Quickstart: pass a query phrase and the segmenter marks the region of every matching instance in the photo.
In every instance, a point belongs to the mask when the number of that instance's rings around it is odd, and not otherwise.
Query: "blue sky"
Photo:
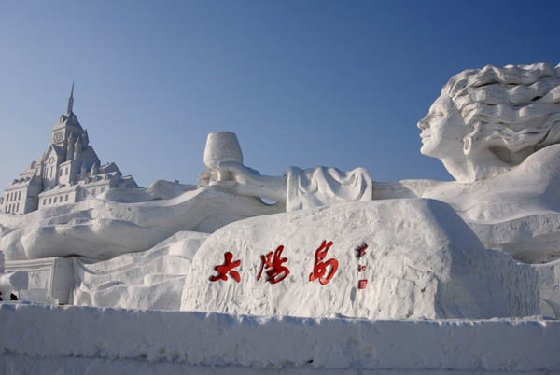
[[[236,131],[243,150],[246,164],[266,174],[282,174],[288,166],[313,167],[322,164],[348,170],[358,166],[366,167],[377,182],[409,178],[451,179],[438,160],[421,156],[417,124],[448,79],[462,70],[490,64],[560,62],[560,1],[396,1],[174,1],[0,1],[0,189],[5,186],[49,145],[51,128],[65,109],[72,81],[76,81],[75,112],[102,161],[116,161],[124,173],[131,173],[142,186],[161,178],[195,184],[202,169],[202,153],[208,131]]]

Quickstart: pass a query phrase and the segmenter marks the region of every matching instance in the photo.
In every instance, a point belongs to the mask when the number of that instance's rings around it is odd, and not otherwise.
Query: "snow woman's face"
[[[455,106],[447,94],[443,94],[432,104],[427,115],[417,123],[417,127],[422,130],[420,135],[422,142],[421,153],[425,155],[441,159],[453,158],[458,153],[463,154],[463,138],[465,137],[467,128],[464,120]]]

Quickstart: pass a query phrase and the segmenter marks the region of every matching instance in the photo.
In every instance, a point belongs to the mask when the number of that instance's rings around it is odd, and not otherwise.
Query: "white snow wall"
[[[420,372],[438,374],[451,372],[455,374],[495,372],[532,374],[560,371],[560,321],[546,321],[526,319],[392,321],[327,318],[260,317],[214,313],[197,313],[100,309],[81,307],[56,307],[5,303],[0,306],[0,373],[8,375],[57,373],[72,374],[230,374],[275,374],[277,370],[293,370],[292,374],[320,373],[325,374],[365,374],[380,370],[394,369],[391,375]]]

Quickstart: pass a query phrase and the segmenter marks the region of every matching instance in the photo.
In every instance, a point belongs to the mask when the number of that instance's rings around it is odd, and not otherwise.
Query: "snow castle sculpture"
[[[30,167],[21,173],[19,178],[13,180],[12,184],[5,189],[4,204],[0,206],[0,211],[7,214],[16,215],[26,214],[42,208],[77,202],[101,194],[109,189],[119,187],[136,188],[137,186],[132,176],[123,176],[115,163],[100,164],[100,160],[89,142],[88,132],[82,128],[73,110],[74,102],[74,83],[68,101],[66,113],[62,115],[52,130],[51,144],[40,159],[31,163]]]

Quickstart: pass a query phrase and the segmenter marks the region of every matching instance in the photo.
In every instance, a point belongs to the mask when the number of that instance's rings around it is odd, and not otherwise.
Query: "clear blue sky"
[[[560,1],[412,1],[268,1],[264,0],[244,1],[21,1],[0,1],[0,190],[49,146],[51,128],[65,109],[72,81],[76,81],[75,112],[102,161],[116,161],[124,173],[132,173],[140,184],[147,185],[158,179],[177,179],[185,183],[195,183],[202,168],[202,155],[207,132],[226,130],[238,133],[247,165],[267,174],[280,174],[290,165],[305,167],[326,165],[348,170],[358,166],[366,167],[378,182],[409,178],[451,179],[438,161],[421,155],[417,124],[448,78],[462,70],[490,64],[545,62],[560,63]]]

